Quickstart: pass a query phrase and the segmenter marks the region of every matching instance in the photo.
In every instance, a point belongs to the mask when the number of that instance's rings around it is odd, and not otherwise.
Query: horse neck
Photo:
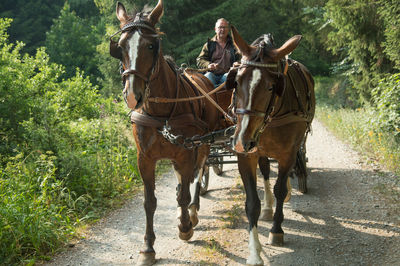
[[[155,77],[153,81],[149,84],[150,93],[149,97],[155,97],[173,99],[177,97],[187,97],[183,94],[184,89],[182,87],[181,75],[173,70],[160,52],[155,72]],[[192,112],[189,102],[185,102],[177,104],[175,103],[163,103],[147,102],[145,106],[145,110],[148,114],[156,116],[161,116],[168,117],[177,114]]]

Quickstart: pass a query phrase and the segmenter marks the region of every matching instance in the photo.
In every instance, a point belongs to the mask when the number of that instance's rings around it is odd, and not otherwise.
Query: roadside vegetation
[[[101,97],[97,87],[78,69],[73,77],[60,80],[59,77],[64,74],[64,67],[55,63],[50,63],[48,56],[42,48],[34,56],[20,55],[21,43],[11,44],[7,42],[6,30],[11,21],[0,19],[0,92],[1,96],[0,137],[0,265],[6,265],[31,263],[38,259],[44,259],[76,235],[76,229],[85,223],[97,220],[105,210],[113,206],[137,185],[141,182],[135,167],[136,154],[124,105],[111,98]]]
[[[114,0],[89,0],[19,1],[5,0],[0,2],[0,265],[33,264],[37,261],[50,258],[55,252],[78,236],[78,228],[96,221],[109,209],[119,204],[141,185],[136,163],[136,151],[125,104],[121,97],[121,78],[119,74],[119,62],[108,55],[108,37],[118,29]],[[305,64],[316,78],[317,118],[369,158],[382,164],[399,175],[400,139],[400,7],[396,1],[290,0],[269,1],[211,0],[198,1],[182,0],[178,1],[165,1],[165,11],[160,28],[164,34],[162,40],[163,53],[174,57],[178,65],[183,63],[194,67],[196,57],[207,38],[213,35],[214,21],[223,16],[236,26],[246,40],[251,42],[264,33],[273,33],[277,47],[295,34],[303,34],[303,40],[290,57]],[[140,9],[146,4],[156,5],[156,0],[123,1],[129,10]]]
[[[316,94],[318,105],[317,104],[316,118],[319,120],[341,139],[349,144],[364,156],[366,163],[375,164],[379,164],[385,169],[393,172],[400,177],[400,111],[400,78],[399,74],[395,74],[379,82],[379,86],[373,90],[372,96],[374,105],[365,105],[361,107],[351,108],[349,103],[344,103],[349,100],[344,95],[345,88],[350,85],[340,78],[316,78]],[[400,182],[400,178],[397,178],[397,182]]]

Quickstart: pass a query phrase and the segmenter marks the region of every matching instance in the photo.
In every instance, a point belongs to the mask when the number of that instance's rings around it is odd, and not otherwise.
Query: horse
[[[124,5],[117,1],[116,15],[120,23],[120,30],[110,37],[110,54],[121,61],[123,70],[122,75],[124,86],[123,93],[128,107],[133,111],[131,116],[133,133],[137,148],[137,163],[144,187],[144,207],[146,215],[146,226],[144,238],[144,246],[139,255],[138,264],[143,265],[151,265],[155,263],[155,252],[154,248],[155,236],[153,228],[153,220],[157,205],[157,200],[155,194],[155,170],[156,162],[161,159],[167,159],[171,160],[178,181],[177,194],[179,228],[179,239],[188,240],[193,236],[193,227],[198,223],[197,212],[199,207],[198,194],[198,180],[201,176],[210,149],[209,145],[193,145],[185,141],[194,136],[203,135],[221,127],[221,114],[213,103],[216,97],[211,92],[214,88],[211,82],[200,73],[190,72],[188,76],[183,74],[168,60],[163,56],[160,39],[161,34],[156,27],[164,12],[163,1],[159,0],[156,6],[148,12],[142,11],[133,16],[128,15]],[[191,203],[190,185],[196,178],[197,184],[194,198]],[[117,33],[121,34],[117,43],[112,39]],[[200,90],[209,95],[201,95]],[[179,139],[170,136],[182,136]]]
[[[246,264],[253,265],[263,265],[263,261],[260,256],[261,248],[257,231],[259,217],[272,212],[272,197],[267,198],[269,187],[265,185],[265,198],[266,202],[262,208],[257,194],[256,169],[257,163],[262,157],[274,158],[278,163],[278,176],[274,189],[276,204],[272,227],[269,234],[269,244],[279,246],[283,245],[284,235],[281,225],[283,221],[283,206],[284,200],[287,195],[287,185],[288,176],[296,161],[296,156],[310,128],[315,112],[314,82],[311,74],[304,65],[287,57],[298,45],[302,36],[296,35],[289,39],[281,47],[276,48],[271,34],[265,34],[256,39],[252,44],[248,44],[240,35],[236,28],[232,26],[232,35],[234,43],[242,55],[241,63],[237,70],[235,89],[233,100],[233,110],[237,117],[236,128],[231,140],[232,149],[237,153],[239,170],[246,194],[245,209],[249,224],[249,256]],[[262,171],[264,178],[269,175],[269,168],[265,167]]]

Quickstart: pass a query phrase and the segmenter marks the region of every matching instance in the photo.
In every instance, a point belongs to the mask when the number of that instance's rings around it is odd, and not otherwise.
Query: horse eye
[[[148,46],[148,49],[151,49],[149,50],[153,49],[153,45],[151,44]]]

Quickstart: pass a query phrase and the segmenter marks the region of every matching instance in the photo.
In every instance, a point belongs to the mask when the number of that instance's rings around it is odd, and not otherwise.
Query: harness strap
[[[196,127],[200,129],[204,132],[208,129],[208,124],[203,121],[195,119],[194,115],[190,113],[181,114],[173,117],[170,119],[167,117],[157,117],[148,115],[144,113],[144,114],[134,111],[132,111],[131,116],[131,122],[141,126],[151,127],[161,129],[166,123],[167,120],[169,125],[173,128],[182,128],[190,126]]]
[[[181,102],[198,100],[202,99],[206,97],[205,95],[201,95],[201,96],[188,97],[184,98],[177,98],[179,99],[174,98],[170,98],[154,97],[149,97],[148,100],[149,102],[160,103],[168,103]],[[222,84],[207,94],[210,95],[214,94],[222,89],[225,86]]]
[[[142,79],[147,83],[149,82],[149,78],[144,75],[141,73],[133,69],[129,69],[125,70],[122,74],[123,78],[124,77],[131,75],[135,75],[141,78]]]
[[[201,88],[201,86],[199,86],[197,82],[195,82],[193,78],[185,70],[184,73],[184,74],[195,86],[215,107],[221,112],[223,113],[223,115],[233,123],[235,123],[233,118],[228,115],[222,108],[222,107],[217,104],[214,99],[212,99],[210,95]]]

